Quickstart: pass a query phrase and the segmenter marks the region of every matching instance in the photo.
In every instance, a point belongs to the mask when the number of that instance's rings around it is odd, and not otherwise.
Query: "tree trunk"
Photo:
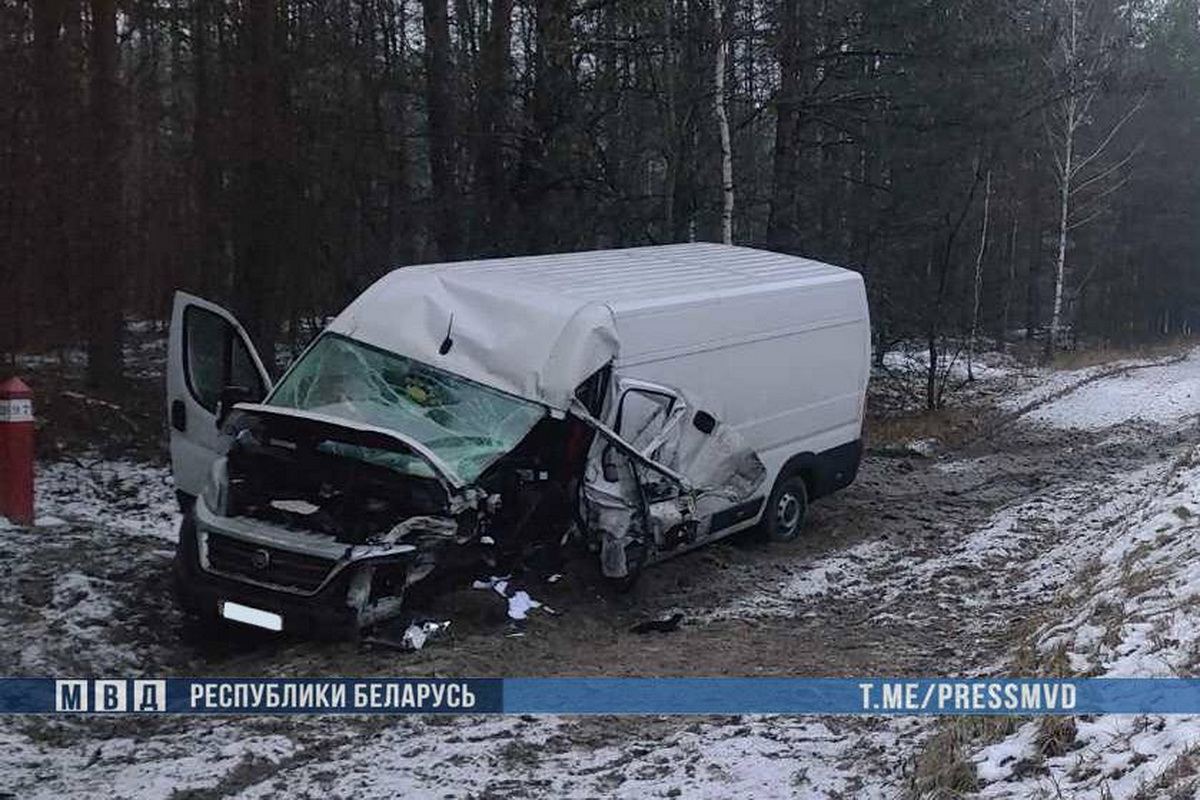
[[[275,343],[285,311],[278,295],[282,249],[285,245],[287,229],[280,197],[278,106],[275,42],[275,4],[270,0],[248,0],[245,6],[249,55],[248,74],[248,139],[243,158],[239,243],[233,291],[238,314],[264,361],[270,366],[275,365]]]
[[[522,169],[525,246],[536,252],[551,252],[575,249],[580,226],[575,188],[577,166],[574,160],[573,147],[576,137],[573,112],[576,98],[572,52],[571,0],[539,0],[534,4],[536,41],[535,71],[531,111],[531,130],[524,147]]]
[[[122,310],[122,183],[120,169],[120,131],[119,86],[117,72],[117,32],[115,0],[92,0],[90,107],[92,150],[92,176],[88,215],[91,245],[87,275],[90,290],[86,305],[88,369],[88,380],[91,385],[108,390],[116,389],[121,382],[122,370],[121,340],[123,327]]]
[[[722,4],[725,0],[713,0],[713,24],[716,41],[714,65],[714,105],[718,126],[721,151],[721,168],[722,208],[721,222],[722,242],[727,245],[731,245],[733,240],[733,217],[734,205],[733,162],[730,129],[726,105],[725,83],[727,40],[722,22]]]
[[[999,339],[1002,344],[1007,343],[1010,324],[1010,317],[1012,301],[1016,280],[1016,257],[1018,237],[1018,225],[1019,217],[1014,206],[1012,216],[1008,252],[1008,271],[1003,300],[1003,307]]]
[[[19,350],[38,321],[30,312],[31,307],[40,307],[42,313],[62,320],[70,315],[70,296],[62,290],[67,284],[71,264],[67,225],[70,215],[69,202],[77,177],[69,170],[71,137],[66,134],[69,73],[61,31],[67,9],[66,0],[40,0],[32,3],[34,43],[34,75],[36,124],[34,146],[31,248],[28,261],[17,273],[16,293],[26,301],[17,303],[17,318],[12,320],[17,339],[14,347]],[[10,101],[15,109],[20,103]]]
[[[1064,133],[1064,143],[1059,172],[1059,205],[1057,249],[1055,263],[1053,300],[1051,320],[1046,345],[1047,354],[1053,353],[1056,347],[1061,324],[1065,273],[1065,265],[1068,241],[1071,189],[1071,179],[1073,174],[1074,140],[1073,113],[1069,113],[1068,119]],[[1073,109],[1073,102],[1067,102]]]
[[[508,248],[509,190],[505,166],[506,160],[503,143],[506,128],[505,117],[508,105],[509,69],[512,24],[513,0],[495,0],[479,61],[479,89],[478,110],[479,136],[476,154],[476,178],[480,196],[478,201],[479,239],[472,249],[483,254],[498,255]]]
[[[988,234],[992,175],[989,169],[986,178],[980,241],[975,264],[973,287],[973,300],[970,331],[968,343],[967,358],[968,381],[974,381],[973,363],[977,337],[982,285],[983,266]]]
[[[803,24],[805,9],[801,0],[793,0],[779,4],[781,17],[778,36],[778,56],[780,72],[780,85],[777,97],[772,190],[767,233],[769,246],[784,250],[796,250],[800,245],[799,227],[800,223],[797,192],[800,167],[800,104],[803,87]]]
[[[452,80],[449,27],[446,0],[423,0],[425,41],[426,95],[428,110],[428,148],[433,198],[431,224],[440,259],[453,260],[462,250],[459,222],[461,212],[458,203],[456,164],[456,113]]]
[[[197,245],[194,253],[195,279],[202,293],[223,298],[228,290],[228,275],[224,264],[222,235],[218,211],[220,188],[220,162],[213,139],[215,135],[212,66],[209,50],[209,12],[211,4],[206,0],[193,0],[192,52],[195,112],[193,124],[192,167],[194,184]]]

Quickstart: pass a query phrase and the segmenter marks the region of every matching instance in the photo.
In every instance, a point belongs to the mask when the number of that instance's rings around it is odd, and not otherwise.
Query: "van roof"
[[[857,273],[804,258],[745,248],[706,243],[684,244],[421,265],[397,269],[380,278],[337,317],[326,329],[393,351],[524,398],[567,411],[576,387],[594,372],[617,357],[620,349],[617,321],[627,314],[718,298],[862,279]]]
[[[605,303],[619,316],[621,310],[691,301],[712,294],[725,295],[743,290],[760,291],[769,288],[794,287],[840,280],[859,280],[855,272],[806,258],[743,247],[700,242],[433,264],[404,268],[405,272],[415,269],[443,272],[452,270],[456,280],[501,281],[513,288],[523,285],[543,295],[550,292],[580,301]]]

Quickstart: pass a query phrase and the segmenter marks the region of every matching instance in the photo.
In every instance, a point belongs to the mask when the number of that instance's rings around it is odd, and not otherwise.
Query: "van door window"
[[[265,394],[266,389],[251,355],[231,324],[218,315],[196,306],[190,306],[186,309],[184,321],[184,346],[186,350],[186,376],[189,390],[198,404],[210,412],[215,413],[223,388],[228,385],[240,386],[249,390],[251,398],[261,399]]]
[[[669,417],[676,399],[670,395],[636,389],[629,389],[623,395],[619,408],[616,430],[623,439],[639,451],[645,450],[662,431]],[[653,453],[644,453],[651,458]]]

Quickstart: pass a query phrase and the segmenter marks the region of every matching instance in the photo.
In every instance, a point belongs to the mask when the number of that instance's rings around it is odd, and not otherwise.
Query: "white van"
[[[277,630],[348,633],[399,613],[408,587],[450,567],[514,561],[578,535],[597,553],[605,576],[626,583],[645,565],[757,524],[776,541],[796,537],[809,502],[851,483],[858,468],[870,345],[868,313],[861,275],[807,259],[715,244],[683,244],[406,267],[382,277],[340,314],[273,384],[239,323],[222,308],[180,292],[175,299],[169,347],[168,400],[173,470],[185,512],[176,562],[177,587],[185,608]]]

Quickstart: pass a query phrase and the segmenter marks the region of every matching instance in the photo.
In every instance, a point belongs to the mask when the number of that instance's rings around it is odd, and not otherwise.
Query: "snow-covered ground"
[[[1065,659],[1069,675],[1114,677],[1192,677],[1200,667],[1200,446],[1178,459],[1162,466],[1130,507],[1103,524],[1087,526],[1050,553],[1059,564],[1075,567],[1071,582],[1060,587],[1060,611],[1039,627],[1032,641],[1043,660]],[[983,749],[975,756],[981,775],[993,782],[984,796],[1019,796],[1007,782],[1014,767],[1026,758],[1039,758],[1044,774],[1021,784],[1033,783],[1044,789],[1053,786],[1071,796],[1130,797],[1143,790],[1156,797],[1158,788],[1170,789],[1172,781],[1195,774],[1191,763],[1200,745],[1200,717],[1110,715],[1079,721],[1064,754],[1039,753],[1036,721],[1027,722],[1005,740]],[[1095,423],[1073,409],[1071,420],[1082,424]],[[1182,387],[1167,387],[1167,391],[1182,392]]]
[[[816,515],[828,539],[799,547],[709,555],[711,562],[736,562],[716,591],[684,590],[645,598],[647,610],[686,598],[684,631],[617,647],[616,653],[671,652],[716,630],[774,643],[783,657],[811,665],[804,655],[816,646],[844,648],[833,673],[891,675],[911,664],[941,663],[945,674],[1195,675],[1200,666],[1200,461],[1196,421],[1200,408],[1200,353],[1172,363],[1140,361],[1069,371],[1017,371],[996,359],[979,383],[1005,386],[1001,409],[1015,419],[992,439],[958,451],[930,449],[925,458],[868,460],[860,486]],[[0,724],[0,791],[23,797],[584,797],[895,797],[914,788],[914,765],[941,757],[926,747],[949,722],[927,719],[743,717],[337,719],[9,719]],[[167,469],[129,461],[81,461],[42,465],[37,476],[41,528],[21,529],[2,523],[0,606],[15,651],[5,656],[8,672],[137,674],[148,667],[198,674],[207,656],[180,648],[170,631],[180,623],[162,593],[177,516]],[[1076,719],[1048,739],[1044,720],[1019,720],[1001,737],[967,735],[956,755],[973,770],[981,797],[1193,797],[1200,768],[1200,718],[1100,716]],[[357,661],[353,650],[333,650],[323,662],[315,645],[294,643],[237,654],[219,668],[243,674],[336,674],[347,669],[439,671],[436,661]],[[423,658],[492,641],[500,632],[427,646]],[[530,648],[561,631],[542,622],[525,641]],[[680,585],[702,563],[694,560],[678,568]],[[574,654],[582,664],[602,657],[586,648]],[[688,656],[703,663],[715,654],[696,648]],[[827,628],[834,644],[811,639]]]
[[[38,465],[35,477],[35,501],[41,523],[72,521],[98,523],[126,534],[152,536],[171,542],[176,541],[179,516],[169,469],[164,466],[127,461],[114,461],[83,458]]]
[[[1003,402],[1002,406],[1011,411],[1034,406],[1027,416],[1028,421],[1064,429],[1095,430],[1108,428],[1132,421],[1174,424],[1184,420],[1200,417],[1200,350],[1193,350],[1181,361],[1160,366],[1147,366],[1150,361],[1127,361],[1079,370],[1055,372],[1039,380],[1034,387]],[[1068,392],[1038,407],[1038,403],[1063,392]]]

